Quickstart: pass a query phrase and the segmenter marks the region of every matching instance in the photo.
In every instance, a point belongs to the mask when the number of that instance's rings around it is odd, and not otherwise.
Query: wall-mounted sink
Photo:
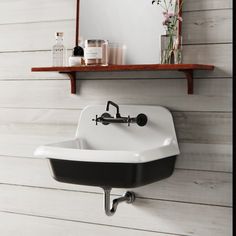
[[[75,138],[76,139],[63,142],[45,145],[38,148],[35,152],[36,157],[49,159],[50,164],[54,178],[58,181],[83,185],[99,186],[105,189],[109,189],[113,187],[120,188],[133,188],[148,184],[168,177],[173,173],[176,157],[179,153],[178,145],[171,113],[166,108],[159,106],[136,106],[124,105],[119,107],[123,116],[119,116],[119,110],[109,111],[112,117],[102,115],[105,111],[105,105],[87,106],[81,114]],[[147,117],[146,121],[140,126],[136,124],[137,120],[136,117],[141,113]],[[103,117],[107,119],[112,123],[104,122]]]

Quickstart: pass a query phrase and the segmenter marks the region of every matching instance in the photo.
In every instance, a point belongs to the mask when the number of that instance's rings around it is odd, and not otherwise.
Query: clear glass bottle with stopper
[[[63,44],[63,32],[56,32],[55,34],[56,40],[56,44],[53,46],[52,50],[53,62],[53,66],[56,67],[66,66],[66,49],[64,45]]]

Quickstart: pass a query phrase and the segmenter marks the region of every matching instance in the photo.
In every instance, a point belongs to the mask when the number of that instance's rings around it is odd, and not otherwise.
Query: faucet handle
[[[98,116],[97,114],[95,119],[92,119],[92,121],[95,121],[97,126],[98,124]]]
[[[142,114],[139,114],[136,118],[137,125],[141,126],[141,127],[146,125],[148,120],[147,116],[145,114],[141,113]]]
[[[128,117],[127,122],[129,128],[131,121],[130,115],[128,115]]]

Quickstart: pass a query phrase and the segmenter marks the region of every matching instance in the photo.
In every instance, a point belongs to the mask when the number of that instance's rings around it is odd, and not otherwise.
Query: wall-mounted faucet
[[[111,101],[109,101],[107,102],[106,111],[109,111],[109,106],[112,105],[116,108],[117,112],[116,113],[116,118],[121,118],[121,116],[119,112],[119,106],[115,103]]]
[[[115,103],[111,101],[109,101],[107,102],[106,111],[110,111],[109,110],[110,105],[113,105],[116,109],[116,113],[115,117],[111,116],[108,112],[104,113],[103,113],[99,118],[97,114],[95,119],[92,120],[96,122],[96,126],[98,123],[102,123],[103,125],[107,125],[111,123],[127,123],[129,127],[130,125],[130,123],[135,123],[139,126],[145,126],[147,123],[148,119],[146,115],[142,113],[138,114],[137,117],[129,117],[131,116],[123,117],[121,116],[119,110],[119,106]]]

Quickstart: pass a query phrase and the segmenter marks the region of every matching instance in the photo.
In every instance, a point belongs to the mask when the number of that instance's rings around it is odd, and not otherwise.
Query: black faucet
[[[95,119],[92,120],[96,122],[96,126],[98,123],[102,123],[103,125],[107,125],[111,123],[127,123],[129,127],[130,125],[130,123],[135,123],[139,126],[145,126],[147,123],[148,119],[146,115],[141,113],[142,114],[137,115],[137,117],[129,117],[131,116],[123,117],[121,116],[119,110],[119,106],[115,103],[111,101],[108,101],[107,103],[106,110],[107,112],[102,114],[99,118],[97,114]],[[113,117],[108,113],[110,104],[111,105],[113,105],[116,109],[116,113],[115,117]]]
[[[116,113],[116,118],[121,118],[121,116],[119,112],[119,106],[115,103],[111,101],[109,101],[107,102],[106,111],[109,111],[109,106],[112,105],[116,108],[117,112]]]

